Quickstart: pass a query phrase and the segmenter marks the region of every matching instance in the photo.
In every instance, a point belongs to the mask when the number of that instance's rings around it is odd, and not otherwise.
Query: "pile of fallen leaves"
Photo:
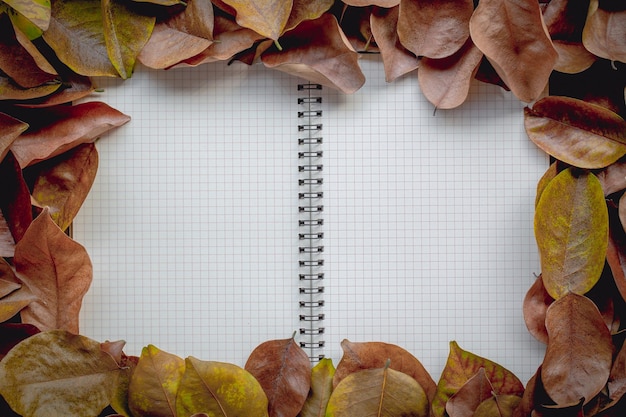
[[[622,416],[626,409],[626,352],[623,319],[626,315],[626,85],[626,4],[619,0],[479,0],[249,0],[125,0],[0,0],[0,323],[0,416],[127,416],[401,416]],[[98,156],[94,141],[104,133],[129,121],[129,117],[99,102],[71,105],[94,92],[92,77],[130,77],[138,63],[161,70],[219,61],[263,64],[348,93],[358,90],[365,81],[357,60],[362,53],[379,53],[387,81],[416,72],[422,92],[437,108],[453,108],[465,102],[472,78],[502,86],[527,104],[524,121],[528,137],[555,160],[537,186],[535,230],[543,270],[525,297],[523,314],[531,334],[547,345],[545,360],[526,386],[502,366],[470,353],[452,342],[446,365],[437,384],[416,358],[400,347],[379,342],[342,343],[344,354],[336,368],[328,358],[313,367],[294,338],[261,343],[244,366],[178,357],[150,345],[137,357],[125,355],[123,342],[98,342],[79,335],[78,312],[92,280],[91,262],[84,248],[66,233],[90,189],[97,171]]]

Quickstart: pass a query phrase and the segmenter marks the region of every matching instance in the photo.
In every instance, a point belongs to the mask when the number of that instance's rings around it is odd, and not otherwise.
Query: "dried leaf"
[[[34,100],[30,100],[26,102],[15,103],[17,106],[26,108],[49,107],[72,102],[79,100],[88,96],[95,90],[90,78],[73,73],[68,74],[70,75],[65,76],[61,87],[51,95]]]
[[[431,408],[433,417],[443,417],[445,414],[445,406],[448,400],[473,376],[482,368],[483,368],[497,395],[516,395],[521,396],[524,391],[524,387],[518,378],[507,369],[496,363],[484,358],[463,350],[454,341],[450,343],[450,353],[437,387],[437,391],[433,400]]]
[[[110,403],[110,393],[114,390],[120,370],[114,359],[100,349],[100,343],[85,337],[58,330],[36,334],[26,339],[11,350],[0,363],[0,393],[17,413],[25,417],[44,416],[84,416],[97,415]]]
[[[87,196],[96,176],[98,165],[98,153],[94,143],[80,145],[66,153],[37,165],[38,173],[33,187],[32,196],[41,204],[49,207],[52,218],[62,230],[66,230],[72,222]]]
[[[611,271],[613,280],[622,298],[626,300],[626,232],[623,223],[620,223],[620,219],[616,217],[613,211],[609,211],[609,235],[606,259]],[[623,195],[619,202],[619,211],[624,211],[623,205],[625,201]]]
[[[290,16],[285,26],[284,31],[290,30],[295,28],[302,22],[308,20],[314,20],[320,17],[332,7],[335,1],[331,0],[293,0],[293,4]]]
[[[49,95],[58,90],[61,86],[61,82],[55,82],[47,83],[36,87],[24,89],[18,86],[9,79],[3,76],[0,76],[0,100],[27,100],[38,99]]]
[[[554,66],[554,70],[564,73],[573,74],[582,72],[590,68],[593,63],[597,61],[597,57],[588,51],[581,42],[572,42],[553,40],[553,44],[558,54],[558,58]]]
[[[58,106],[42,109],[24,109],[20,115],[20,119],[30,124],[30,129],[19,137],[13,144],[11,148],[22,167],[54,157],[63,153],[82,143],[92,142],[105,133],[128,122],[131,118],[101,102],[87,102],[72,106]]]
[[[179,387],[176,399],[176,410],[178,416],[187,416],[197,413],[204,413],[211,416],[222,417],[245,417],[250,416],[267,417],[268,401],[261,386],[251,374],[243,369],[232,364],[208,361],[202,361],[189,356],[185,361],[185,371]]]
[[[377,416],[382,417],[407,416],[424,417],[428,416],[428,399],[422,387],[412,377],[388,367],[362,370],[349,375],[339,383],[331,395],[326,412],[326,417]]]
[[[131,378],[137,366],[139,358],[135,356],[127,356],[122,351],[121,359],[118,363],[121,369],[116,386],[116,388],[111,397],[111,408],[112,408],[123,417],[140,417],[131,413],[129,406],[129,387]]]
[[[537,186],[537,190],[535,200],[535,207],[536,207],[545,188],[549,183],[559,172],[558,162],[553,162],[543,175],[538,182]]]
[[[273,68],[301,77],[313,82],[337,89],[345,93],[352,93],[359,89],[365,82],[365,78],[358,65],[358,56],[344,35],[335,17],[329,14],[324,14],[321,18],[311,21],[305,21],[293,30],[286,33],[281,38],[282,52],[275,49],[268,50],[262,56],[262,60],[266,67]]]
[[[600,7],[600,0],[590,0],[587,18],[582,35],[582,41],[586,49],[592,53],[602,58],[614,61],[626,62],[626,19],[626,9],[618,10],[606,10]]]
[[[469,37],[469,22],[474,10],[473,0],[401,0],[398,24],[398,35],[401,43],[417,56],[422,56],[437,59],[449,57],[459,50],[466,42]]]
[[[538,101],[530,108],[524,108],[524,125],[529,138],[539,147],[549,154],[560,160],[577,167],[592,169],[605,167],[613,163],[626,154],[626,121],[615,113],[605,108],[573,98],[565,97],[549,96]]]
[[[493,389],[486,375],[484,368],[480,368],[476,374],[467,380],[463,386],[448,400],[445,406],[446,411],[449,417],[464,417],[474,415],[475,410],[480,406],[482,402],[493,397]]]
[[[609,331],[594,303],[586,297],[574,293],[570,293],[552,303],[546,314],[546,324],[549,340],[541,372],[541,376],[546,393],[560,406],[575,404],[583,397],[586,404],[601,391],[607,382],[611,368],[613,347]]]
[[[50,22],[51,14],[50,0],[3,0],[3,2],[9,5],[17,12],[34,24],[41,30],[43,31],[47,30]]]
[[[366,369],[371,369],[382,368],[385,364],[386,359],[391,359],[390,368],[402,372],[414,378],[425,391],[430,400],[436,391],[436,384],[430,375],[418,359],[404,349],[396,345],[379,342],[354,342],[344,339],[341,343],[343,351],[343,355],[337,367],[332,386],[336,387],[345,378],[350,374]]]
[[[222,2],[231,7],[236,11],[236,20],[239,25],[251,29],[265,37],[270,39],[277,40],[284,31],[292,9],[293,0],[257,0],[253,2],[242,0],[222,0]]]
[[[83,297],[87,291],[92,280],[92,265],[85,248],[70,238],[55,224],[46,208],[31,224],[22,240],[16,244],[14,263],[21,280],[29,287],[37,299],[21,312],[22,322],[33,324],[43,330],[62,329],[79,334],[79,313]]]
[[[149,345],[143,348],[139,361],[130,381],[128,396],[129,407],[133,415],[137,417],[149,416],[154,417],[176,417],[176,395],[185,370],[185,361],[177,356],[163,351],[152,345]]]
[[[191,35],[209,40],[213,40],[214,22],[214,10],[211,2],[204,0],[187,0],[185,9],[180,13],[174,15],[165,21],[169,27],[176,28],[182,32],[187,33]]]
[[[554,300],[548,293],[544,287],[541,275],[540,274],[528,291],[523,302],[523,313],[525,324],[531,335],[544,344],[548,344],[548,335],[545,326],[545,315],[548,308]]]
[[[273,340],[265,342],[255,348],[248,358],[244,368],[254,376],[261,385],[267,397],[269,404],[269,416],[274,417],[293,417],[297,416],[307,398],[311,384],[311,371],[309,358],[292,337],[289,339]]]
[[[20,241],[24,236],[32,221],[32,217],[30,191],[24,179],[23,174],[18,162],[10,151],[0,164],[0,178],[2,178],[2,182],[0,182],[0,209],[7,224],[15,243]]]
[[[12,293],[22,288],[21,284],[15,281],[7,280],[0,278],[0,300]],[[4,264],[6,263],[3,259],[0,260],[0,264]],[[0,320],[1,322],[6,320]]]
[[[387,9],[381,8],[375,8],[370,17],[370,24],[373,35],[380,52],[384,67],[386,81],[391,82],[400,77],[418,68],[419,61],[417,57],[409,51],[400,43],[396,29],[398,20],[399,6]]]
[[[512,417],[514,411],[521,401],[521,397],[514,395],[498,395],[485,400],[477,407],[472,417]]]
[[[10,282],[0,280],[0,292],[9,290],[11,285],[17,285],[17,288],[4,295],[0,295],[0,323],[9,320],[36,299],[30,290],[26,287]]]
[[[6,156],[13,142],[28,128],[28,124],[27,124],[4,113],[0,113],[0,162],[2,162]]]
[[[585,171],[581,172],[568,168],[557,175],[546,187],[537,206],[535,216],[535,233],[541,260],[542,275],[544,286],[552,298],[558,299],[571,292],[583,295],[592,288],[599,279],[603,269],[608,246],[608,213],[601,186],[595,175]]]
[[[14,255],[15,246],[15,242],[8,225],[0,209],[0,257],[5,257],[12,258]]]
[[[540,8],[536,0],[481,0],[471,17],[469,26],[471,36],[475,44],[487,57],[501,78],[511,90],[521,101],[531,102],[537,99],[543,92],[558,56],[553,46],[543,22]]]
[[[383,8],[392,8],[400,4],[400,0],[343,0],[342,2],[347,5],[356,7],[377,6]]]
[[[176,28],[172,28],[166,23],[157,23],[149,40],[138,56],[138,60],[144,65],[150,68],[157,69],[164,69],[172,67],[181,62],[191,58],[201,53],[209,47],[213,42],[209,40],[195,36],[182,32]]]
[[[484,54],[468,39],[465,45],[458,51],[450,57],[440,59],[422,58],[418,75],[418,79],[421,91],[424,95],[436,108],[449,109],[457,107],[464,103],[468,96],[471,82],[477,71]]]
[[[607,385],[611,403],[607,408],[614,405],[621,400],[626,393],[626,344],[623,344],[616,356],[613,362]]]
[[[335,369],[331,359],[327,358],[322,358],[318,364],[313,367],[311,374],[311,390],[298,417],[319,417],[325,415],[325,411],[333,389],[333,378],[335,373]]]

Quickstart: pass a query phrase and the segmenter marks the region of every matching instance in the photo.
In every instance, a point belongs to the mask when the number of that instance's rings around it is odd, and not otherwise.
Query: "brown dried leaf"
[[[476,409],[472,417],[512,417],[514,411],[521,402],[521,397],[514,395],[498,395],[487,399],[480,404]]]
[[[68,75],[64,75],[63,85],[51,95],[38,99],[17,103],[17,106],[27,108],[49,107],[72,102],[89,96],[95,89],[90,78],[73,73],[69,73]]]
[[[13,142],[28,128],[28,124],[27,124],[4,113],[0,113],[0,163],[5,158]]]
[[[85,248],[70,238],[55,224],[46,208],[32,223],[21,241],[16,244],[14,263],[21,280],[29,287],[37,299],[21,312],[22,322],[33,324],[43,330],[62,329],[79,334],[79,313],[82,303],[82,299],[89,287],[92,280],[92,265]]]
[[[607,408],[616,404],[626,393],[626,343],[624,343],[615,358],[612,366],[608,382],[608,390],[611,402]]]
[[[384,67],[386,81],[391,82],[400,77],[418,68],[419,62],[418,58],[400,43],[396,29],[398,20],[399,6],[387,9],[381,8],[374,8],[370,17],[370,24],[372,33],[380,52]]]
[[[244,27],[251,29],[267,38],[277,40],[284,31],[292,9],[293,4],[293,0],[256,0],[252,2],[245,0],[223,0],[221,1],[236,11],[236,19],[237,23]]]
[[[8,225],[0,209],[0,257],[7,257],[12,258],[14,255],[15,246],[15,242]]]
[[[284,30],[287,31],[295,28],[302,22],[306,20],[314,20],[320,17],[332,7],[334,3],[334,0],[293,0],[293,6],[288,20]]]
[[[16,243],[22,239],[32,221],[31,201],[30,192],[23,176],[22,170],[13,154],[10,151],[0,164],[0,178],[2,178],[2,182],[0,182],[0,209],[7,224],[13,238]]]
[[[523,302],[523,316],[529,333],[542,343],[548,344],[548,335],[545,326],[545,315],[548,308],[554,300],[548,293],[544,287],[541,275],[540,274],[528,291]]]
[[[604,387],[609,377],[612,361],[613,346],[610,333],[595,304],[585,296],[570,293],[555,302],[547,309],[546,324],[549,340],[541,372],[541,376],[545,390],[556,403],[562,406],[575,404],[584,398],[584,403],[591,401]]]
[[[52,94],[60,88],[62,84],[59,82],[53,82],[44,84],[36,87],[24,89],[16,85],[13,81],[6,77],[0,75],[0,100],[29,100],[38,99]]]
[[[5,281],[0,279],[0,323],[4,322],[10,319],[20,312],[24,308],[36,299],[28,287],[22,286],[13,282]],[[7,292],[3,296],[1,292]]]
[[[171,67],[187,59],[199,54],[212,44],[212,41],[185,33],[164,23],[157,23],[154,28],[151,37],[139,54],[137,58],[144,65],[150,68],[157,69],[163,69]]]
[[[267,341],[256,347],[247,360],[244,369],[254,376],[260,384],[266,394],[269,404],[269,417],[296,417],[306,401],[311,385],[311,368],[308,356],[295,341],[294,338],[286,339]]]
[[[418,81],[422,92],[425,96],[436,108],[449,109],[457,107],[464,103],[469,93],[471,82],[474,77],[484,55],[473,43],[469,38],[465,45],[458,51],[450,57],[440,59],[422,58],[418,75]]]
[[[620,160],[608,166],[604,169],[598,172],[597,176],[601,184],[604,191],[604,195],[607,196],[619,191],[626,189],[626,161]]]
[[[24,109],[18,117],[31,125],[28,131],[20,136],[13,144],[11,148],[22,167],[59,155],[80,144],[92,142],[105,133],[128,122],[131,118],[104,103],[98,102],[88,102],[72,106],[57,106],[44,109]]]
[[[480,404],[493,396],[493,389],[486,375],[484,368],[480,368],[476,374],[465,382],[465,383],[447,402],[445,408],[449,417],[461,417],[472,416]]]
[[[398,36],[403,45],[417,56],[423,56],[438,59],[450,56],[459,50],[466,42],[470,34],[469,29],[469,22],[474,10],[473,0],[401,0],[398,23]]]
[[[622,298],[626,300],[626,234],[623,223],[619,222],[615,215],[609,215],[609,236],[606,259],[611,271],[614,282]],[[623,195],[619,203],[619,210],[623,212],[622,204],[625,204]],[[612,210],[608,213],[612,214]]]
[[[342,0],[343,3],[349,6],[359,7],[376,6],[384,8],[392,8],[400,4],[400,0]]]
[[[579,42],[570,42],[557,40],[553,40],[553,44],[558,54],[558,58],[553,69],[563,73],[575,74],[587,70],[597,59],[597,57],[591,53]]]
[[[341,343],[343,351],[343,355],[337,367],[333,381],[333,386],[336,387],[338,383],[350,374],[362,370],[380,368],[384,367],[387,359],[390,359],[390,368],[404,373],[415,379],[425,391],[430,401],[436,390],[436,384],[430,375],[418,359],[404,349],[396,345],[379,342],[354,342],[344,339]]]
[[[540,8],[536,0],[481,0],[471,17],[469,26],[471,36],[475,44],[486,56],[492,64],[498,74],[515,95],[522,101],[531,102],[537,99],[543,92],[556,62],[558,54],[554,48],[543,22]]]
[[[600,0],[590,0],[588,13],[582,36],[582,41],[586,49],[599,57],[614,61],[626,62],[626,9],[613,11],[605,10],[599,7]]]
[[[305,21],[292,31],[286,32],[280,41],[284,51],[279,51],[274,48],[265,52],[261,58],[266,67],[280,70],[329,87],[335,88],[345,93],[352,93],[359,89],[365,82],[365,78],[358,64],[358,56],[344,35],[335,17],[327,13],[320,18],[312,21]]]

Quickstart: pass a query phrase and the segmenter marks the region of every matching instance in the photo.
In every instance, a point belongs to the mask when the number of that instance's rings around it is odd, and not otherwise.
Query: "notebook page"
[[[99,340],[126,339],[128,354],[137,354],[148,343],[178,355],[243,364],[253,348],[265,340],[288,337],[301,326],[298,320],[298,233],[297,84],[301,80],[258,66],[216,64],[181,70],[152,71],[141,68],[129,81],[101,80],[104,91],[97,98],[132,116],[133,121],[99,141],[100,167],[96,182],[74,225],[74,238],[86,246],[94,264],[95,278],[81,312],[81,333]],[[337,364],[341,356],[340,340],[365,341],[377,340],[401,345],[420,359],[436,381],[445,365],[449,340],[456,340],[462,348],[501,363],[526,382],[543,358],[543,347],[528,334],[521,315],[521,302],[540,268],[532,228],[535,186],[547,166],[547,158],[524,136],[521,102],[497,87],[474,82],[468,102],[456,110],[435,111],[421,94],[414,74],[387,85],[379,60],[364,57],[361,63],[368,82],[361,90],[350,96],[323,88],[324,186],[325,354]]]

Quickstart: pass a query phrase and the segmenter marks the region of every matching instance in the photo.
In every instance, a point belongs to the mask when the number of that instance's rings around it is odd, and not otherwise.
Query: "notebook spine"
[[[324,337],[325,329],[323,325],[325,317],[323,310],[324,304],[324,241],[323,166],[322,109],[321,84],[298,84],[299,95],[298,102],[298,167],[299,231],[298,235],[299,243],[299,297],[300,345],[307,353],[313,364],[324,358]]]

